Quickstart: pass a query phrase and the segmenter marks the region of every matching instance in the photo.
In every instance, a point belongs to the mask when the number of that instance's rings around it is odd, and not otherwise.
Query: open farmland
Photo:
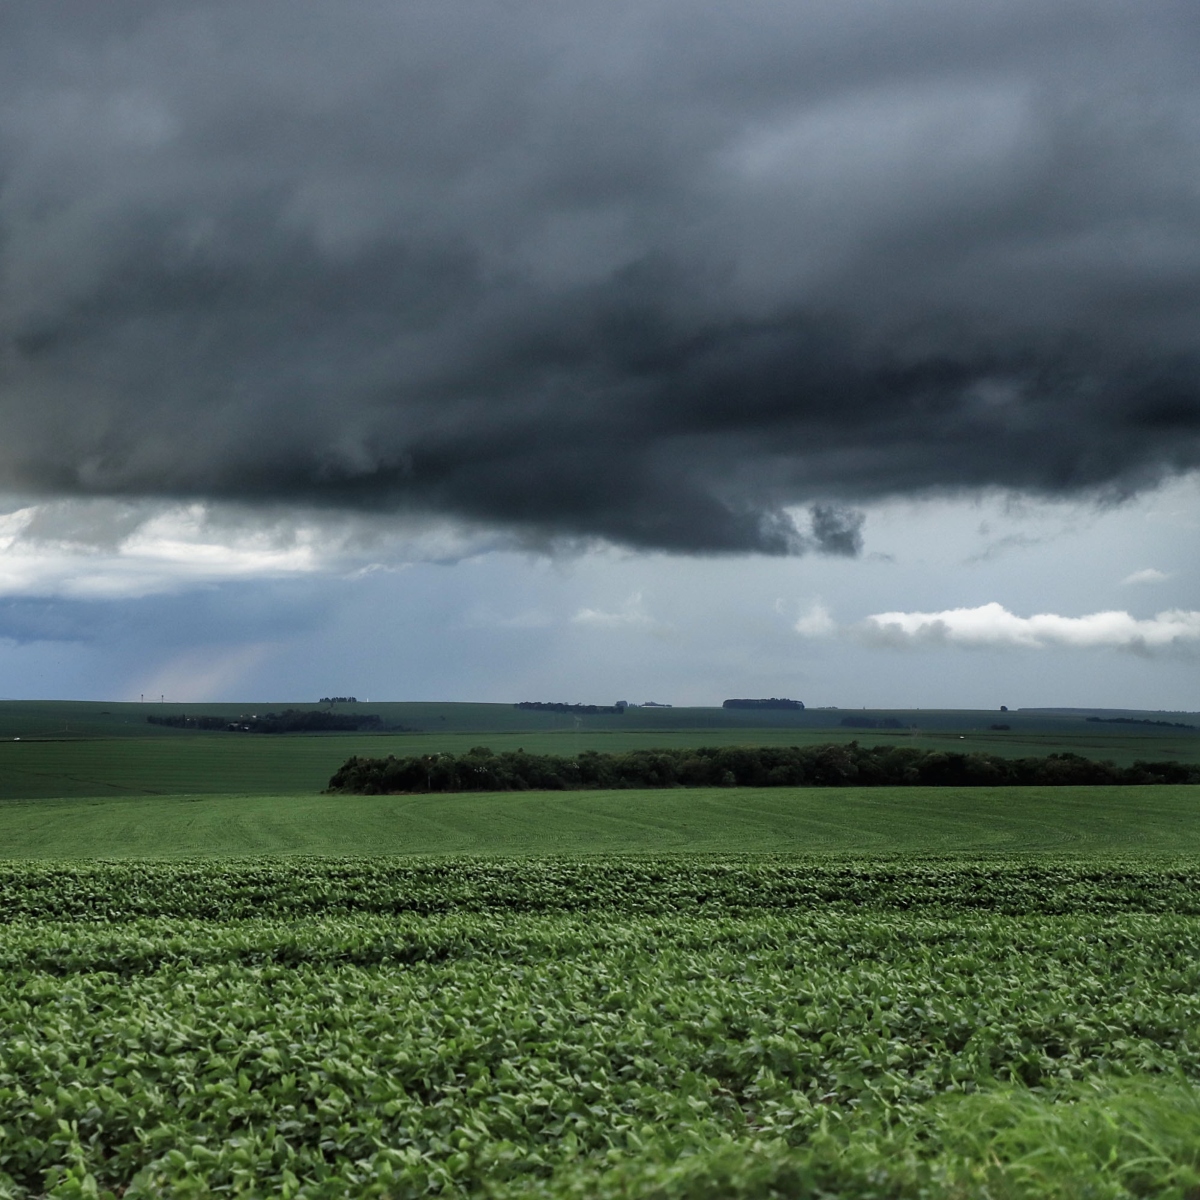
[[[461,751],[475,745],[565,754],[664,745],[798,745],[852,739],[1030,756],[1065,750],[1116,760],[1198,757],[1187,731],[1039,717],[1007,732],[960,725],[892,731],[690,723],[681,709],[670,727],[553,726],[470,729],[498,706],[463,706],[435,731],[244,736],[146,725],[114,708],[30,736],[30,723],[64,715],[42,705],[0,750],[0,1197],[341,1196],[705,1200],[813,1196],[889,1198],[1197,1196],[1200,1170],[1200,787],[783,787],[363,796],[319,794],[347,756]]]
[[[1200,853],[1200,787],[1162,785],[1138,787],[812,788],[712,788],[578,792],[484,793],[400,796],[254,795],[149,796],[0,802],[0,858],[85,858],[212,856],[263,854],[425,854],[772,853],[970,854],[991,853],[1147,854]]]
[[[652,748],[744,745],[791,746],[855,740],[867,745],[893,743],[916,747],[1025,757],[1067,751],[1128,766],[1138,759],[1200,761],[1200,731],[1163,726],[1089,722],[1080,714],[903,711],[865,714],[823,710],[769,712],[714,709],[635,709],[622,716],[575,716],[480,704],[366,704],[338,707],[380,715],[386,731],[301,735],[215,733],[148,724],[147,715],[182,715],[185,706],[165,705],[0,702],[0,799],[185,794],[258,794],[313,793],[325,787],[332,774],[349,756],[378,757],[441,753],[461,754],[481,743],[498,752],[523,748],[532,753],[574,755],[586,750],[613,752]],[[186,710],[233,719],[244,713],[284,709],[287,705],[204,705]],[[895,720],[902,729],[843,728],[840,720]],[[1200,718],[1170,713],[1169,722],[1200,724]],[[995,723],[1011,724],[1010,730],[990,730]],[[387,732],[400,725],[408,732]]]
[[[665,747],[692,747],[732,745],[808,745],[856,739],[836,734],[730,730],[722,731],[660,731],[653,734],[496,733],[431,735],[340,734],[326,735],[252,735],[189,733],[160,737],[0,741],[0,800],[49,797],[193,794],[198,793],[257,794],[312,793],[324,788],[335,771],[351,756],[378,757],[439,753],[462,754],[481,742],[498,753],[522,748],[532,753],[570,756],[591,749],[609,753]],[[1102,745],[1062,739],[1000,743],[945,736],[905,739],[860,733],[856,740],[866,745],[889,743],[966,752],[977,750],[1015,757],[1071,750],[1091,758],[1110,759],[1126,766],[1141,758],[1200,760],[1200,741],[1113,737]]]
[[[579,861],[255,860],[221,864],[13,865],[0,870],[0,1021],[0,1123],[5,1131],[0,1179],[11,1196],[416,1196],[428,1195],[717,1197],[1188,1196],[1200,1182],[1197,1029],[1200,1025],[1200,875],[1191,863],[821,863],[671,859]]]

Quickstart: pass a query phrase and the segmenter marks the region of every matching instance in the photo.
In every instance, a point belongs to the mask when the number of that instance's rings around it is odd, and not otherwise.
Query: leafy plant
[[[1188,864],[595,859],[585,860],[319,860],[21,866],[0,870],[0,1196],[371,1196],[718,1197],[1193,1196],[1200,1142],[1200,918],[1169,910],[1200,892]]]

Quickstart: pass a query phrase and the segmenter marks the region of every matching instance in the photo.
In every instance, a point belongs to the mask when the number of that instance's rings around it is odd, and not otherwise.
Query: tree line
[[[1200,765],[1139,761],[1129,768],[1068,753],[1013,759],[981,752],[963,753],[894,746],[863,747],[854,742],[803,747],[729,747],[641,750],[624,753],[583,752],[574,758],[517,751],[498,753],[480,745],[461,755],[438,754],[397,758],[351,757],[330,780],[329,791],[359,794],[744,786],[769,787],[1061,785],[1200,783]]]
[[[1142,718],[1117,717],[1107,718],[1096,716],[1087,716],[1085,721],[1095,723],[1114,723],[1155,726],[1191,730],[1196,730],[1196,726],[1188,723]]]
[[[340,714],[327,711],[300,710],[288,709],[281,713],[244,715],[233,719],[221,716],[174,714],[147,717],[148,723],[167,727],[217,731],[276,734],[286,733],[341,732],[379,729],[382,724],[381,717],[373,714]]]
[[[606,706],[590,704],[551,702],[534,702],[526,701],[516,703],[514,707],[521,710],[550,712],[574,715],[620,715],[624,710],[617,706]]]

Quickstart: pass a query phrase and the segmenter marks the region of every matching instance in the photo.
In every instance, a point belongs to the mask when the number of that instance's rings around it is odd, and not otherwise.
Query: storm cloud
[[[364,0],[153,3],[42,0],[5,6],[0,23],[0,487],[26,495],[207,500],[435,515],[532,539],[589,538],[685,552],[856,553],[861,539],[854,505],[894,496],[1002,487],[1038,495],[1126,494],[1200,464],[1200,18],[1195,4],[947,0],[711,3]]]

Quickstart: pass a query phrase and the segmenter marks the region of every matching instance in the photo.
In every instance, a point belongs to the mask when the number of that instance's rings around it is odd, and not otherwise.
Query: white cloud
[[[652,628],[657,624],[651,616],[644,611],[641,592],[636,592],[627,599],[618,611],[610,612],[586,607],[579,610],[571,619],[571,623],[600,628]]]
[[[130,503],[105,499],[19,503],[0,506],[0,596],[58,596],[76,599],[117,599],[178,592],[223,581],[254,579],[266,580],[322,573],[347,574],[414,563],[456,561],[496,548],[495,539],[443,521],[249,509],[231,505]]]
[[[1121,585],[1154,584],[1164,582],[1170,579],[1171,575],[1154,568],[1145,568],[1132,573],[1121,580]]]
[[[827,608],[819,602],[814,602],[808,612],[797,620],[794,627],[797,632],[806,637],[818,637],[827,636],[837,631],[837,626]]]
[[[1017,616],[998,603],[994,602],[973,608],[962,608],[933,612],[890,612],[871,615],[857,632],[870,643],[895,645],[940,644],[981,647],[1018,647],[1038,649],[1053,646],[1077,648],[1109,647],[1143,652],[1183,648],[1200,641],[1200,611],[1167,610],[1149,619],[1138,619],[1124,611],[1106,611],[1073,618],[1045,612],[1028,617]]]
[[[319,549],[313,537],[301,530],[284,545],[269,532],[248,528],[220,531],[208,527],[203,505],[180,506],[127,519],[128,514],[109,514],[114,520],[73,527],[62,518],[61,506],[33,505],[0,516],[0,595],[56,595],[79,599],[109,599],[162,593],[222,580],[244,578],[274,578],[311,572],[319,566]]]

